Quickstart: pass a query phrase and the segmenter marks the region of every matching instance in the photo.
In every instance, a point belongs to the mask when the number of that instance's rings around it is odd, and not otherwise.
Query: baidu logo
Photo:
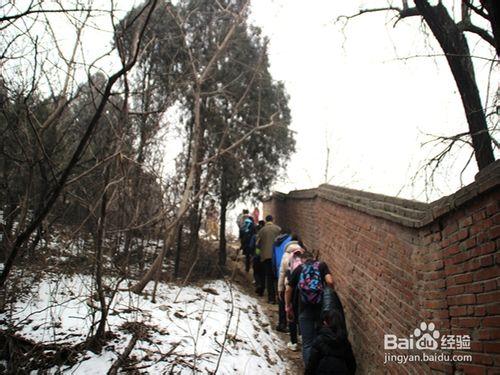
[[[404,350],[410,350],[414,349],[423,350],[434,350],[438,349],[439,345],[440,332],[436,328],[434,323],[421,322],[418,328],[416,328],[408,338],[405,337],[401,338],[391,334],[384,334],[384,349],[389,350],[399,349]]]
[[[435,329],[435,325],[432,322],[428,324],[424,322],[421,322],[420,327],[414,330],[414,336],[416,340],[416,344],[415,345],[417,349],[422,350],[435,350],[439,347],[438,340],[440,336],[440,332]]]

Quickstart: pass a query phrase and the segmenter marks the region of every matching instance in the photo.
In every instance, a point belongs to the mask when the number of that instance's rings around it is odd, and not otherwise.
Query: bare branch
[[[387,11],[391,11],[396,12],[399,14],[398,18],[400,19],[408,17],[421,15],[418,10],[419,9],[406,7],[401,8],[399,7],[390,6],[386,7],[372,8],[358,10],[358,13],[348,16],[342,15],[337,18],[337,23],[342,19],[349,20],[360,16],[367,13],[383,12]]]
[[[469,21],[464,21],[464,20],[457,23],[457,27],[462,31],[465,31],[473,33],[479,36],[480,37],[492,46],[495,47],[495,42],[494,38],[488,31],[477,26],[473,24]]]

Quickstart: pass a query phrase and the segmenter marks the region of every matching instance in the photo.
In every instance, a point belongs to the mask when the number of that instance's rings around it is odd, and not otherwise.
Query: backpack
[[[303,264],[298,284],[298,288],[300,292],[302,302],[306,304],[315,305],[320,304],[322,301],[324,288],[319,267],[320,263],[317,261],[312,262],[308,262]]]
[[[246,218],[240,230],[241,231],[243,235],[253,234],[254,225],[253,221],[249,218]]]

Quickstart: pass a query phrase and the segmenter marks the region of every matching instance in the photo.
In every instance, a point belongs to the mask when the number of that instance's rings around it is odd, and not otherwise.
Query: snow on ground
[[[277,335],[272,332],[269,321],[260,308],[256,299],[244,294],[238,287],[223,280],[218,280],[199,287],[190,286],[184,287],[175,302],[179,287],[167,284],[158,284],[156,304],[151,302],[152,284],[141,297],[123,290],[116,295],[108,321],[109,329],[117,335],[98,355],[91,352],[84,353],[76,365],[69,367],[53,368],[51,373],[80,374],[104,374],[123,351],[133,335],[121,327],[125,322],[141,322],[151,327],[149,337],[138,341],[129,357],[137,362],[136,367],[142,372],[152,374],[160,373],[191,374],[195,372],[206,373],[215,371],[223,343],[224,347],[218,370],[218,374],[282,374],[286,372],[284,362],[277,352],[283,345]],[[88,276],[71,276],[52,275],[40,281],[38,285],[31,285],[31,291],[17,301],[9,312],[0,315],[2,321],[8,321],[19,328],[18,333],[27,338],[40,342],[49,343],[54,342],[75,344],[84,340],[96,317],[94,306],[96,302],[91,299],[92,279]]]

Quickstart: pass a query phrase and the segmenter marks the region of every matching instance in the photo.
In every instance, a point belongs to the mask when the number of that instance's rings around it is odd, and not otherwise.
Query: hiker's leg
[[[299,324],[302,337],[302,350],[303,360],[306,367],[309,360],[310,353],[314,340],[316,336],[316,323],[315,314],[307,310],[305,310],[300,313],[299,318]]]
[[[286,326],[286,313],[285,309],[284,292],[280,292],[279,305],[279,317],[278,326],[281,330],[285,330]]]
[[[259,282],[258,267],[258,263],[260,263],[258,257],[254,256],[252,258],[252,263],[253,275],[256,288],[260,286]]]
[[[265,277],[263,261],[262,263],[259,258],[256,263],[257,263],[257,273],[256,273],[258,281],[257,282],[257,286],[256,291],[259,296],[262,296],[264,292],[265,286]]]
[[[249,272],[250,268],[251,259],[251,255],[247,253],[246,255],[245,253],[245,271],[248,272]]]
[[[274,286],[274,280],[272,268],[272,259],[268,259],[264,261],[265,272],[266,286],[266,287],[268,295],[268,302],[275,303],[276,301],[275,291]]]
[[[295,320],[294,322],[290,322],[289,325],[290,339],[292,344],[296,344],[298,340],[297,334],[298,332],[297,326],[297,322]]]

